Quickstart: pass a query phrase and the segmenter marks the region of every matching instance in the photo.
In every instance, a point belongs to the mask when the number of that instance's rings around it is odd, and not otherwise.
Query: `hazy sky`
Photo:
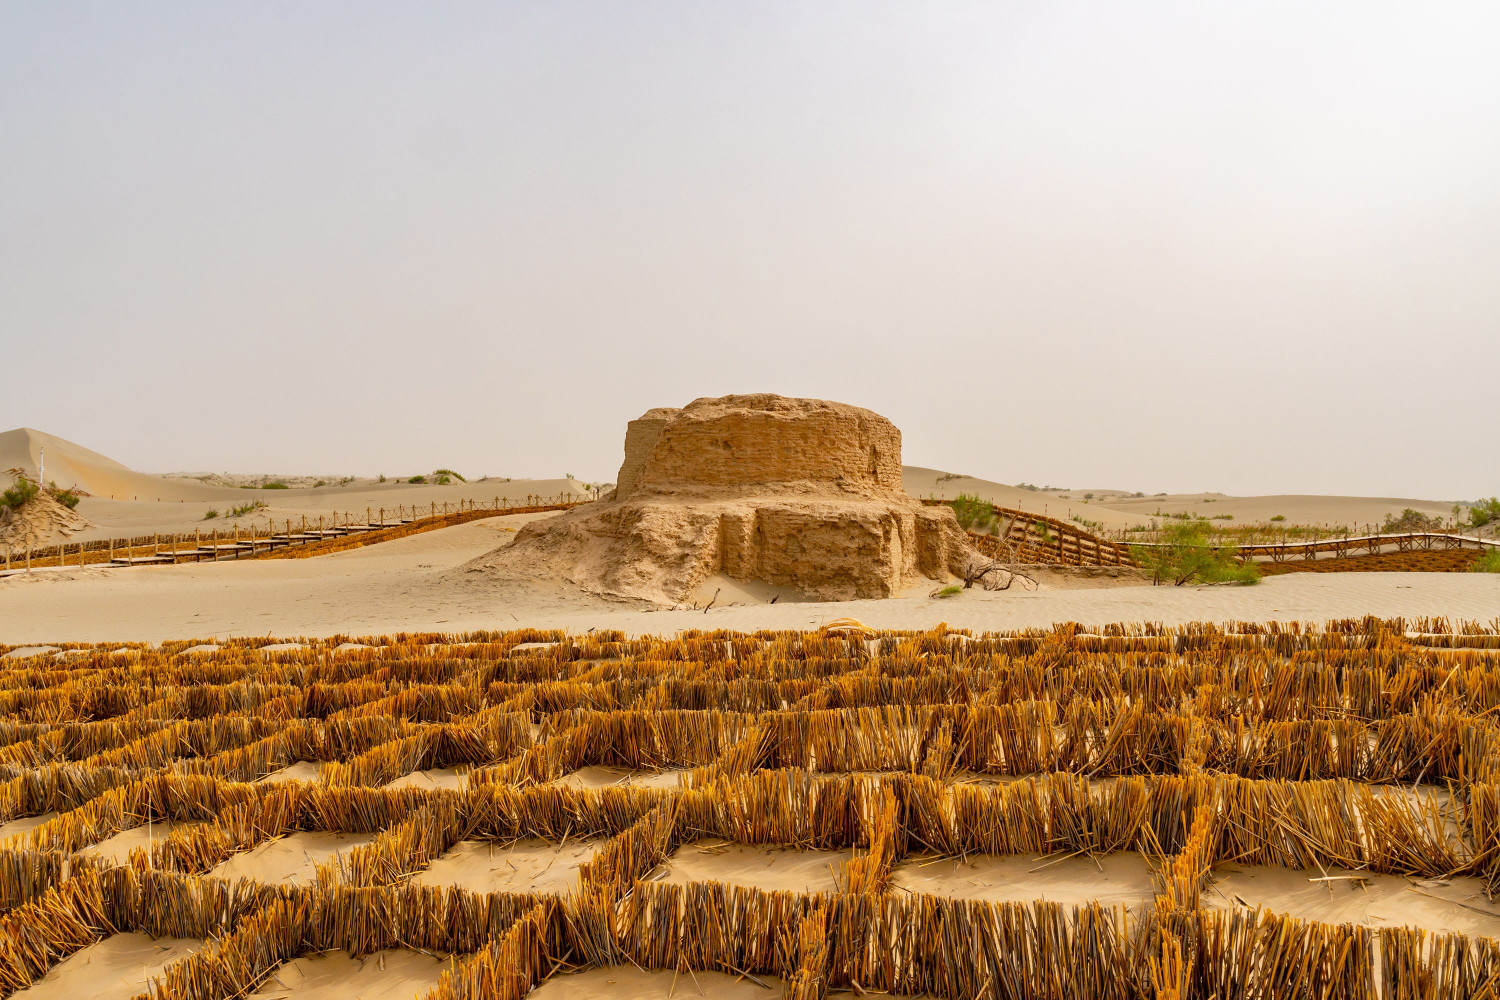
[[[1177,491],[1374,493],[1451,499],[1500,492],[1500,57],[1500,4],[916,2],[152,3],[17,2],[0,5],[0,428],[38,426],[140,468],[392,474],[446,467],[493,475],[614,477],[626,421],[647,408],[732,392],[767,391],[845,400],[885,413],[904,431],[905,461],[1011,482]]]

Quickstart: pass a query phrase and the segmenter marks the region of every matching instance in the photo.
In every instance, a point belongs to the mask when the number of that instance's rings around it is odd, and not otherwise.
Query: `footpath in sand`
[[[653,610],[581,596],[566,586],[500,584],[457,568],[508,539],[529,519],[549,515],[520,515],[482,520],[324,557],[122,569],[93,569],[0,580],[0,644],[70,641],[153,641],[197,637],[361,635],[414,631],[456,632],[526,626],[583,632],[593,628],[618,629],[632,635],[669,633],[689,629],[807,629],[849,616],[881,629],[924,629],[941,622],[978,631],[1046,626],[1069,620],[1092,626],[1124,621],[1178,624],[1196,621],[1315,621],[1371,615],[1386,617],[1440,616],[1488,622],[1500,617],[1500,575],[1393,573],[1289,574],[1251,587],[1056,587],[988,593],[972,590],[942,601],[922,596],[847,602],[722,604],[709,610]]]

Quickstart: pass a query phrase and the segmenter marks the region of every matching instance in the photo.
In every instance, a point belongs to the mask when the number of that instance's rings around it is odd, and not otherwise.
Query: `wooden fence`
[[[549,497],[530,495],[523,498],[496,497],[489,506],[475,500],[365,509],[363,513],[348,511],[280,520],[265,517],[263,526],[251,525],[169,534],[158,534],[63,543],[42,548],[16,550],[6,545],[0,576],[39,569],[110,565],[114,566],[167,565],[190,561],[212,561],[298,554],[313,555],[486,517],[564,509],[591,501],[571,492]]]
[[[1018,562],[1055,565],[1136,567],[1138,563],[1132,554],[1134,547],[1153,548],[1167,544],[1160,542],[1134,542],[1127,544],[1106,539],[1057,518],[995,505],[996,530],[991,534],[969,531],[970,541],[982,554],[1015,558]],[[1500,540],[1449,532],[1408,532],[1349,535],[1312,540],[1235,545],[1241,560],[1280,563],[1297,560],[1340,559],[1355,555],[1400,552],[1500,549]],[[930,500],[925,503],[952,503]]]

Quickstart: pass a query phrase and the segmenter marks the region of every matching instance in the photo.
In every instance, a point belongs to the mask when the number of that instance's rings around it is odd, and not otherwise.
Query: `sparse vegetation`
[[[210,508],[204,512],[203,520],[210,520],[218,518],[220,515],[219,509]]]
[[[410,477],[407,481],[410,484],[425,484],[427,481],[426,477],[422,475],[415,475]]]
[[[951,503],[960,526],[966,530],[981,532],[988,532],[995,522],[993,504],[974,494],[962,493]]]
[[[451,479],[455,479],[461,482],[468,482],[466,478],[452,469],[441,468],[434,470],[433,475],[437,477],[439,482],[445,484]]]
[[[1500,549],[1490,547],[1475,563],[1472,568],[1473,572],[1500,573]]]
[[[0,493],[0,505],[12,508],[18,508],[36,497],[40,491],[38,484],[18,469],[9,470],[15,479],[13,485]]]
[[[1470,506],[1469,515],[1470,526],[1477,528],[1482,527],[1500,519],[1500,498],[1493,497],[1477,500]]]
[[[933,591],[930,596],[934,599],[944,599],[959,595],[965,589],[963,585],[955,584],[949,584]]]
[[[276,481],[263,483],[260,488],[263,489],[289,489],[287,483]]]
[[[1273,516],[1269,520],[1272,522],[1277,522],[1277,523],[1286,521],[1286,515],[1278,514]]]
[[[78,493],[72,489],[60,489],[55,482],[49,482],[48,491],[57,501],[69,509],[75,509],[81,499]]]
[[[1400,515],[1387,515],[1380,528],[1380,533],[1389,534],[1440,530],[1444,525],[1440,517],[1426,515],[1412,508],[1405,508]]]
[[[973,478],[963,474],[945,473],[945,474],[938,476],[934,482],[941,483],[959,479]]]
[[[267,506],[263,501],[258,500],[247,504],[233,507],[228,513],[228,516],[235,517],[240,517],[254,512]]]
[[[383,483],[387,482],[387,475],[383,474],[379,474],[377,481],[379,483]]]
[[[1132,553],[1140,567],[1153,573],[1154,582],[1161,584],[1168,582],[1177,587],[1191,582],[1206,584],[1226,583],[1253,584],[1260,580],[1260,571],[1253,563],[1238,561],[1236,548],[1231,545],[1216,546],[1211,542],[1211,528],[1206,519],[1196,519],[1167,527],[1161,544],[1152,546],[1132,545]]]

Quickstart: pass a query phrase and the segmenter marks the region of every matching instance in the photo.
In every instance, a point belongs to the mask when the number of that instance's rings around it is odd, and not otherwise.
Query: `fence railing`
[[[551,496],[531,495],[521,498],[497,497],[489,504],[473,500],[388,507],[369,507],[362,511],[334,511],[317,516],[303,515],[296,518],[255,518],[251,523],[181,532],[67,542],[39,548],[5,546],[2,574],[37,569],[108,565],[123,566],[171,564],[188,561],[211,561],[259,557],[279,550],[309,546],[359,534],[369,534],[372,541],[425,529],[485,517],[567,508],[591,501],[591,497],[568,492]]]
[[[1232,545],[1243,558],[1261,561],[1283,562],[1298,557],[1309,560],[1322,556],[1341,558],[1360,553],[1369,554],[1392,551],[1403,552],[1423,550],[1490,549],[1500,548],[1500,539],[1486,539],[1480,536],[1446,532],[1406,532],[1351,535],[1311,541],[1245,544],[1228,543],[1211,546],[1216,549]],[[1161,542],[1137,542],[1132,544],[1148,548],[1166,546]]]

